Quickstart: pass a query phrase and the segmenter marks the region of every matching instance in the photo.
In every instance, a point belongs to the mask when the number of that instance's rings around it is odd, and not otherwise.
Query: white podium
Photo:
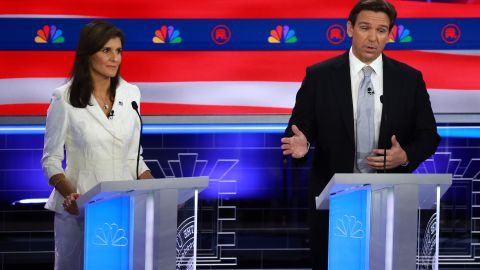
[[[172,178],[130,181],[108,181],[99,183],[79,198],[77,202],[80,208],[85,210],[85,239],[84,268],[89,270],[96,269],[143,269],[147,270],[158,269],[196,269],[196,247],[197,223],[198,193],[208,186],[208,177],[193,177],[189,178]]]
[[[356,270],[354,269],[411,270],[417,269],[417,257],[423,257],[418,251],[423,240],[418,237],[418,218],[420,209],[435,209],[436,221],[430,224],[434,234],[433,243],[429,243],[429,248],[433,249],[430,258],[419,258],[419,263],[430,264],[431,269],[438,269],[439,239],[440,199],[451,184],[452,178],[451,174],[335,174],[321,193],[316,199],[316,209],[329,209],[329,243],[328,266],[329,270],[343,269]]]

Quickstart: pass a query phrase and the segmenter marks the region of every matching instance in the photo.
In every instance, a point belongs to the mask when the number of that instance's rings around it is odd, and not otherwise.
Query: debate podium
[[[189,177],[187,178],[170,178],[135,181],[112,181],[100,182],[78,199],[77,203],[85,215],[84,268],[89,270],[98,269],[134,270],[141,269],[149,270],[158,269],[196,269],[196,248],[197,226],[198,193],[208,186],[208,177]]]
[[[380,269],[385,270],[415,270],[419,264],[420,269],[438,269],[440,205],[440,199],[452,183],[452,176],[448,174],[335,174],[321,193],[316,199],[316,209],[329,209],[329,229],[328,266],[329,270],[345,269],[354,270]],[[430,219],[419,231],[421,209],[433,209]]]

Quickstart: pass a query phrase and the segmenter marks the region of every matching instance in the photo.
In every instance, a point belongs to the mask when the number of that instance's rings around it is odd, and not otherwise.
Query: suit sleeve
[[[409,164],[407,167],[408,171],[414,171],[419,165],[422,162],[432,155],[435,151],[440,141],[440,137],[437,132],[437,128],[428,93],[421,73],[418,71],[416,79],[415,109],[416,113],[416,117],[412,119],[414,127],[413,137],[410,144],[403,146],[407,154],[409,160]]]
[[[316,134],[315,105],[315,89],[313,85],[312,79],[312,75],[309,68],[307,68],[306,75],[296,96],[296,101],[287,127],[285,131],[285,136],[288,137],[294,136],[291,127],[293,125],[297,125],[298,128],[303,132],[307,139],[311,144],[315,143]]]
[[[135,118],[136,122],[133,135],[129,145],[128,154],[128,163],[129,169],[133,179],[136,179],[137,175],[136,171],[137,167],[137,158],[139,143],[140,135],[141,137],[140,130],[140,120],[137,115]],[[139,160],[138,175],[140,175],[149,169],[145,162],[144,162],[142,154],[143,154],[143,149],[140,145],[140,153]],[[139,89],[135,86],[136,92],[134,99],[138,105],[138,110],[140,114],[140,93]],[[136,114],[136,112],[132,110],[133,113]]]
[[[66,107],[66,103],[61,92],[57,90],[53,94],[47,114],[44,142],[43,155],[41,161],[42,169],[47,180],[47,181],[53,176],[57,174],[64,174],[64,170],[62,166],[62,162],[64,159],[64,147],[68,120]]]

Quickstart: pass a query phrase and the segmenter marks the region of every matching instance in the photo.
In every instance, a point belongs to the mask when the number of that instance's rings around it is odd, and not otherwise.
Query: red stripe
[[[29,0],[14,1],[10,0],[1,0],[0,5],[0,14],[31,14],[88,16],[112,18],[237,18],[346,18],[357,0],[350,0],[337,1],[325,0],[232,0],[228,1],[208,0],[157,1],[147,0],[88,0],[76,1],[54,0],[45,1]],[[480,13],[479,0],[469,0],[470,4],[425,3],[413,1],[397,1],[392,1],[396,8],[401,18],[413,18],[417,17],[428,18],[446,17],[451,18],[469,18],[478,17]]]
[[[125,52],[122,65],[122,75],[128,80],[134,82],[161,82],[184,81],[235,81],[239,80],[252,81],[301,81],[306,67],[316,62],[340,54],[336,51],[301,51],[297,52],[289,51],[236,51],[232,52],[218,51],[190,51],[182,52],[141,51],[137,52]],[[71,68],[74,56],[74,52],[38,51],[0,51],[0,78],[55,77],[66,77]]]
[[[205,51],[170,52],[125,52],[122,67],[122,73],[126,80],[133,82],[176,82],[205,81],[264,81],[297,82],[302,80],[307,66],[342,53],[341,51]],[[449,89],[480,90],[480,82],[477,78],[480,73],[480,56],[458,55],[416,51],[386,51],[387,55],[404,62],[422,71],[428,88],[441,89]],[[55,77],[66,77],[73,61],[74,52],[34,51],[0,51],[0,78]]]
[[[406,63],[422,72],[428,89],[449,89],[472,90],[480,90],[480,80],[478,80],[478,74],[480,74],[480,56],[447,54],[430,52],[408,51],[387,51],[385,54],[399,61]]]
[[[49,104],[48,103],[44,104],[40,104],[34,103],[36,104],[0,104],[0,115],[5,116],[35,116],[46,115],[48,108]]]
[[[131,58],[125,57],[125,64],[122,68],[125,78],[131,76],[130,80],[141,82],[150,82],[163,81],[167,82],[178,81],[272,81],[295,82],[301,81],[305,73],[306,66],[338,54],[336,51],[228,51],[203,51],[199,52],[154,53],[148,52],[134,52]]]
[[[74,52],[58,51],[0,51],[0,79],[9,78],[47,77],[68,77],[69,72],[72,67],[75,53]]]
[[[292,110],[289,108],[276,108],[268,107],[246,106],[231,106],[209,105],[176,104],[153,103],[143,102],[142,101],[141,106],[142,115],[181,115],[224,114],[232,114],[236,115],[241,114],[290,114]]]
[[[231,106],[203,105],[181,104],[171,104],[142,102],[141,105],[142,115],[204,115],[202,114],[210,115],[229,114],[229,115],[252,114],[290,114],[292,109],[286,108],[256,107],[254,106]],[[0,116],[42,116],[46,115],[49,104],[18,104],[0,105]]]

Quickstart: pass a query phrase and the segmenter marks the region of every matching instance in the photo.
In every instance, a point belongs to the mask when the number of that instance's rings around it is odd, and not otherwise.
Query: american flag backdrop
[[[174,1],[158,0],[88,0],[76,1],[0,0],[0,29],[4,29],[0,37],[0,115],[45,115],[52,91],[66,82],[71,68],[79,32],[84,25],[94,19],[108,20],[121,28],[127,35],[121,70],[124,79],[139,86],[142,94],[142,115],[251,114],[289,114],[295,102],[295,95],[303,78],[307,66],[342,53],[350,47],[351,42],[346,33],[346,17],[356,1],[298,0],[207,0],[203,1],[183,0]],[[422,71],[436,113],[480,113],[480,1],[469,1],[392,1],[400,15],[385,53]]]

